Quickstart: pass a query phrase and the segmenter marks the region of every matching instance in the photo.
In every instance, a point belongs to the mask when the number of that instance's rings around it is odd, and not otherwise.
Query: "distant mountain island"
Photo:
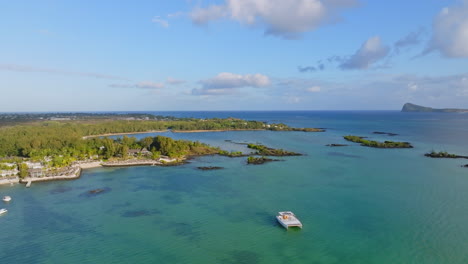
[[[459,113],[468,112],[468,109],[463,109],[449,108],[439,109],[428,107],[418,105],[410,103],[405,103],[401,111],[404,112],[431,112],[450,113]]]

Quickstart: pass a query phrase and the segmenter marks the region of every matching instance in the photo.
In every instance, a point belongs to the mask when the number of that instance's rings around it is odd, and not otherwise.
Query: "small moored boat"
[[[7,202],[11,201],[12,198],[9,196],[4,196],[2,200],[5,202]]]
[[[0,210],[0,215],[2,215],[8,212],[8,210],[3,208],[1,209]]]
[[[302,228],[302,224],[292,211],[284,211],[283,212],[279,212],[277,216],[276,217],[278,221],[281,225],[287,229],[290,227],[297,227]]]

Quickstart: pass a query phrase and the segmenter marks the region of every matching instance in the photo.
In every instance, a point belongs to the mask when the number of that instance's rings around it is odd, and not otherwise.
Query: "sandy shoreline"
[[[0,185],[7,185],[18,184],[19,182],[19,178],[17,177],[15,178],[10,178],[4,179],[0,179]]]
[[[93,162],[78,164],[78,166],[82,169],[88,169],[102,167],[101,161],[96,161],[98,162]]]
[[[177,133],[195,133],[212,132],[222,132],[239,131],[263,131],[267,129],[236,129],[228,130],[224,129],[226,130],[171,130],[172,132]]]
[[[131,135],[138,134],[155,133],[167,132],[170,130],[152,130],[150,131],[139,132],[135,132],[117,133],[111,133],[95,135],[84,136],[83,139],[93,138],[98,137],[115,136],[122,135]]]
[[[111,133],[95,135],[84,136],[83,139],[93,138],[98,137],[114,136],[123,135],[133,135],[137,134],[158,133],[163,133],[167,132],[180,133],[193,133],[214,132],[218,132],[239,131],[266,131],[266,129],[224,129],[220,130],[155,130],[140,132],[117,133]]]

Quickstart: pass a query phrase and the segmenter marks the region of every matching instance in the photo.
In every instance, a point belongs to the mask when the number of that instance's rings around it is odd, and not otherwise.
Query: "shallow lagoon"
[[[245,164],[245,158],[231,158],[214,156],[200,157],[180,167],[139,167],[115,169],[93,169],[85,171],[80,180],[38,183],[27,189],[22,186],[0,187],[0,195],[12,195],[13,202],[2,205],[10,211],[0,218],[0,260],[7,263],[252,263],[468,263],[468,169],[460,167],[468,160],[432,159],[424,157],[424,153],[433,149],[468,155],[468,115],[422,114],[391,112],[234,112],[180,113],[175,115],[206,117],[219,115],[286,123],[294,126],[327,127],[327,133],[281,132],[259,131],[197,133],[163,133],[176,138],[198,140],[232,150],[241,150],[244,146],[224,141],[264,143],[269,146],[304,153],[302,157],[284,157],[282,161],[256,166]],[[331,143],[344,143],[342,136],[348,134],[371,137],[377,140],[411,141],[415,149],[373,149],[352,144],[347,147],[325,147]],[[274,216],[280,210],[293,210],[305,225],[303,230],[285,230],[276,223]],[[200,171],[197,166],[223,166],[224,170]],[[88,190],[106,188],[106,192],[95,195],[86,195]],[[394,132],[399,136],[372,135],[373,131]]]

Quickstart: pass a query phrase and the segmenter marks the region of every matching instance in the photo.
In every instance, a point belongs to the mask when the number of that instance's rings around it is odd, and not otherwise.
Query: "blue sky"
[[[468,108],[468,0],[418,0],[414,1],[326,0],[204,0],[78,1],[57,0],[31,1],[2,1],[0,12],[0,81],[1,97],[0,112],[42,111],[179,110],[336,110],[399,109],[406,101],[436,107],[451,107]]]

